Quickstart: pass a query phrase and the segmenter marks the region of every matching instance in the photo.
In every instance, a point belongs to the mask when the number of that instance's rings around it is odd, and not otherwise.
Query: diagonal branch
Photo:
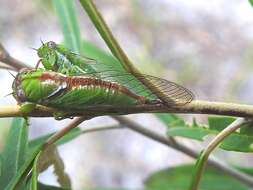
[[[32,68],[31,66],[27,65],[20,61],[12,57],[3,46],[0,42],[0,62],[2,62],[6,64],[11,67],[16,68],[14,69],[19,70],[23,68]]]
[[[243,124],[247,122],[247,120],[243,118],[239,118],[236,120],[219,133],[208,145],[200,155],[198,158],[196,165],[196,170],[193,176],[192,183],[190,189],[193,190],[198,190],[198,187],[205,168],[208,161],[209,156],[213,151],[216,147],[218,147],[221,142],[229,135],[233,132],[240,128]]]
[[[84,121],[87,120],[91,119],[93,117],[85,116],[77,118],[76,118],[64,128],[61,130],[57,132],[53,135],[44,143],[43,148],[44,149],[45,149],[50,146],[50,145],[54,143],[70,131],[76,127]]]

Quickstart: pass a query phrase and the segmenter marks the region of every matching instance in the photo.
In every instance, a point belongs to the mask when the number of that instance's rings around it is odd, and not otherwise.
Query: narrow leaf
[[[253,5],[253,0],[249,0],[249,2],[251,5],[252,7]]]
[[[177,127],[185,127],[186,125],[183,119],[178,116],[174,114],[170,114],[158,113],[159,114],[155,114],[157,118],[165,124],[168,128]]]
[[[58,16],[62,31],[63,31],[64,37],[64,44],[69,48],[74,51],[74,52],[79,53],[81,48],[81,37],[79,28],[76,16],[74,1],[64,0],[53,0],[53,4],[55,8],[56,12]]]
[[[32,177],[31,181],[32,179],[31,185],[31,189],[29,190],[36,190],[38,189],[37,186],[37,182],[38,184],[37,179],[39,173],[38,169],[38,165],[39,159],[41,152],[39,152],[36,157],[33,163],[32,172]]]
[[[8,183],[17,173],[20,167],[21,167],[25,160],[25,156],[28,142],[28,124],[26,120],[22,118],[14,118],[7,139],[2,155],[2,170],[1,168],[2,174],[0,180],[0,189],[4,189]]]
[[[209,116],[208,118],[208,122],[209,128],[215,130],[220,131],[227,127],[230,124],[234,121],[235,121],[235,118],[233,117],[227,117],[225,116],[221,117],[213,116]]]
[[[30,172],[33,165],[33,162],[37,155],[41,150],[42,147],[40,146],[38,146],[32,150],[29,151],[29,155],[27,156],[25,161],[21,167],[18,171],[16,175],[9,181],[7,187],[6,186],[5,190],[12,190],[17,188],[20,183],[22,183],[28,174]]]

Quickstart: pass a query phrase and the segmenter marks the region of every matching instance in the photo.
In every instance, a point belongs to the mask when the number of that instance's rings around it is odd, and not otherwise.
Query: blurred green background
[[[154,0],[96,0],[95,2],[118,40],[135,65],[145,73],[161,77],[178,83],[192,90],[198,99],[244,103],[251,104],[253,95],[252,55],[253,25],[253,9],[247,1],[216,0],[211,2],[198,0],[188,1]],[[143,181],[154,171],[167,167],[191,161],[189,158],[173,150],[169,150],[165,147],[133,132],[128,130],[116,130],[89,134],[82,136],[63,146],[59,150],[65,164],[66,172],[70,174],[75,190],[85,186],[98,187],[124,187],[135,188],[142,187]],[[52,40],[59,43],[63,41],[62,33],[52,5],[50,0],[25,1],[17,0],[2,0],[0,4],[0,40],[12,56],[16,57],[24,62],[34,66],[38,59],[35,51],[31,49],[40,47],[40,38],[44,41]],[[81,8],[77,0],[76,6],[82,37],[109,52],[106,46],[87,16]],[[33,138],[59,129],[69,120],[57,121],[50,119],[41,119],[31,118],[30,138]],[[13,79],[7,71],[0,70],[1,87],[0,96],[0,103],[3,105],[16,103],[13,97],[3,97],[11,91],[11,84]],[[140,114],[128,116],[146,127],[162,133],[166,130],[161,123],[150,114]],[[100,117],[87,122],[82,126],[98,126],[116,124],[110,117]],[[0,119],[0,148],[3,147],[5,138],[8,131],[9,119]],[[40,175],[39,180],[49,184],[57,184],[50,167],[46,172]],[[243,164],[239,153],[226,153],[229,162]],[[188,145],[200,148],[200,144],[180,139]],[[251,160],[244,155],[243,165],[248,166]],[[199,122],[205,122],[205,116],[198,116]],[[220,150],[217,154],[222,159],[225,153]]]

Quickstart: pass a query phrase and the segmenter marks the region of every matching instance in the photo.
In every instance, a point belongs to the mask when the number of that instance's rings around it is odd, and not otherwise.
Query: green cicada
[[[28,102],[60,109],[63,111],[79,111],[91,106],[95,107],[100,105],[119,106],[117,107],[145,104],[163,103],[160,99],[142,84],[138,79],[144,78],[155,86],[157,90],[162,92],[167,105],[176,106],[183,105],[192,101],[193,95],[189,90],[175,83],[156,77],[148,75],[141,75],[135,76],[122,70],[121,71],[112,69],[103,64],[91,59],[73,53],[62,46],[53,42],[49,42],[42,45],[38,50],[38,54],[42,63],[46,70],[39,69],[31,70],[25,70],[18,73],[13,83],[13,94],[16,100],[21,104]]]
[[[107,65],[96,61],[96,60],[81,56],[72,52],[63,46],[52,41],[45,43],[37,50],[40,58],[40,62],[42,63],[46,70],[50,70],[64,74],[68,76],[83,76],[100,79],[103,81],[114,83],[127,89],[133,93],[139,96],[143,96],[151,100],[157,100],[158,98],[145,87],[138,79],[144,78],[149,81],[155,86],[157,90],[161,91],[164,96],[163,100],[166,100],[166,104],[173,106],[183,105],[192,101],[194,97],[190,91],[179,85],[161,78],[155,77],[148,75],[142,75],[134,76],[130,73],[123,70],[125,69],[117,70],[113,69],[113,67]]]
[[[42,105],[60,109],[64,111],[78,111],[84,109],[88,106],[110,105],[119,106],[123,106],[161,103],[161,101],[152,94],[145,96],[140,95],[133,91],[140,91],[137,85],[135,89],[129,89],[124,86],[123,85],[87,75],[77,76],[69,76],[59,73],[51,71],[45,71],[37,69],[38,70],[24,70],[18,73],[13,83],[13,94],[16,100],[20,103],[29,102]],[[163,85],[163,91],[167,93],[171,100],[173,97],[173,104],[188,103],[192,98],[192,94],[186,89],[174,83],[151,76],[145,75],[142,77],[146,77]]]

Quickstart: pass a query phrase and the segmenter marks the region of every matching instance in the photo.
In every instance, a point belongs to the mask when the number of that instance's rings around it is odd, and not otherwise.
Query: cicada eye
[[[56,43],[52,41],[49,41],[48,43],[48,47],[51,48],[55,48],[56,47]]]

